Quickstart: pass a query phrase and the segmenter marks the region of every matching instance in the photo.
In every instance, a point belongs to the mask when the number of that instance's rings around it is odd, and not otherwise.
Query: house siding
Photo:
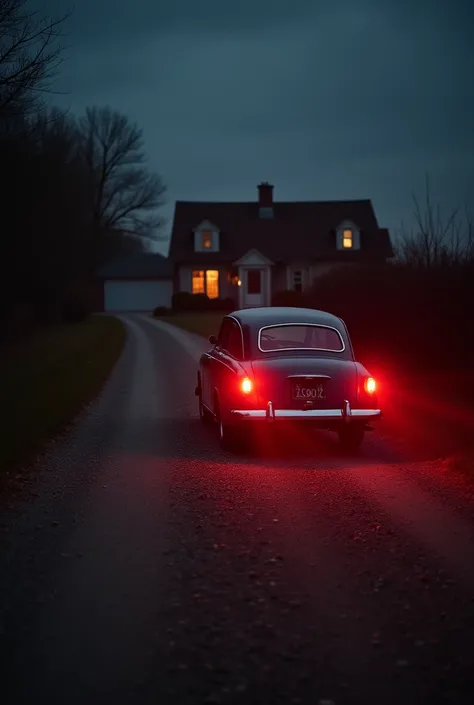
[[[277,265],[272,268],[272,295],[283,290],[294,290],[294,272],[298,271],[302,271],[302,277],[303,291],[310,291],[317,282],[317,280],[335,269],[343,267],[354,266],[354,263],[323,262],[310,266],[306,263],[300,262],[294,262],[287,265]]]
[[[337,269],[358,267],[358,263],[356,262],[346,263],[348,262],[336,262],[332,263],[321,263],[317,265],[312,266],[310,275],[311,281],[311,286],[317,286],[318,280],[323,276]]]
[[[271,267],[271,292],[272,296],[279,292],[283,291],[287,289],[287,284],[286,265],[275,265]]]
[[[341,264],[333,263],[320,263],[310,267],[309,280],[310,278],[309,288],[316,284],[318,279],[332,271],[336,268],[341,266]]]

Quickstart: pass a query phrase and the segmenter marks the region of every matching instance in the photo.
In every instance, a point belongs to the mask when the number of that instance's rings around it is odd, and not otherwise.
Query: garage
[[[114,311],[149,311],[153,309],[157,306],[171,307],[172,285],[171,281],[119,281],[109,280],[104,282],[104,310],[109,312]]]
[[[100,270],[99,276],[103,284],[103,311],[108,312],[126,312],[151,311],[157,306],[171,307],[173,290],[172,275],[172,268],[169,260],[161,255],[153,253],[140,253],[111,262]]]

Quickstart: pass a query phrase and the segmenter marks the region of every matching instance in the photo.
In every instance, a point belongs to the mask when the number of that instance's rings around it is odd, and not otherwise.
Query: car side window
[[[229,330],[229,334],[227,342],[227,352],[235,358],[240,360],[243,356],[242,342],[242,338],[240,329],[237,323],[231,322],[231,326]]]
[[[221,325],[218,336],[218,347],[223,350],[227,350],[228,341],[230,332],[230,328],[233,323],[228,319],[224,319]]]

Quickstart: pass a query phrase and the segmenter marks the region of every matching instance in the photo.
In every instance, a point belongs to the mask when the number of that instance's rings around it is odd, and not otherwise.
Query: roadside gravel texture
[[[93,703],[99,705],[234,703],[263,704],[471,704],[474,700],[474,529],[471,504],[432,457],[419,451],[413,456],[395,442],[374,432],[357,457],[342,456],[334,437],[321,433],[309,439],[294,431],[285,438],[261,437],[255,446],[236,455],[220,450],[215,432],[200,425],[194,393],[197,360],[206,344],[198,337],[138,315],[122,317],[129,333],[126,348],[102,395],[26,477],[22,494],[15,497],[0,519],[0,629],[4,669],[2,701],[8,705]]]

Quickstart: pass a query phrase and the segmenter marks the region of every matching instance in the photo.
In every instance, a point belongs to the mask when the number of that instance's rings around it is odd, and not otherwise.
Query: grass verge
[[[100,391],[122,350],[125,339],[125,331],[121,322],[116,318],[104,316],[93,316],[82,323],[58,326],[38,333],[25,344],[13,351],[3,360],[0,375],[0,422],[2,430],[2,441],[0,445],[0,487],[4,486],[9,475],[22,467],[31,463],[47,441],[61,431]]]
[[[223,312],[201,312],[197,313],[192,313],[174,314],[162,317],[157,317],[157,319],[184,329],[190,332],[199,334],[207,338],[212,334],[217,334],[219,330],[220,324],[225,313]]]

